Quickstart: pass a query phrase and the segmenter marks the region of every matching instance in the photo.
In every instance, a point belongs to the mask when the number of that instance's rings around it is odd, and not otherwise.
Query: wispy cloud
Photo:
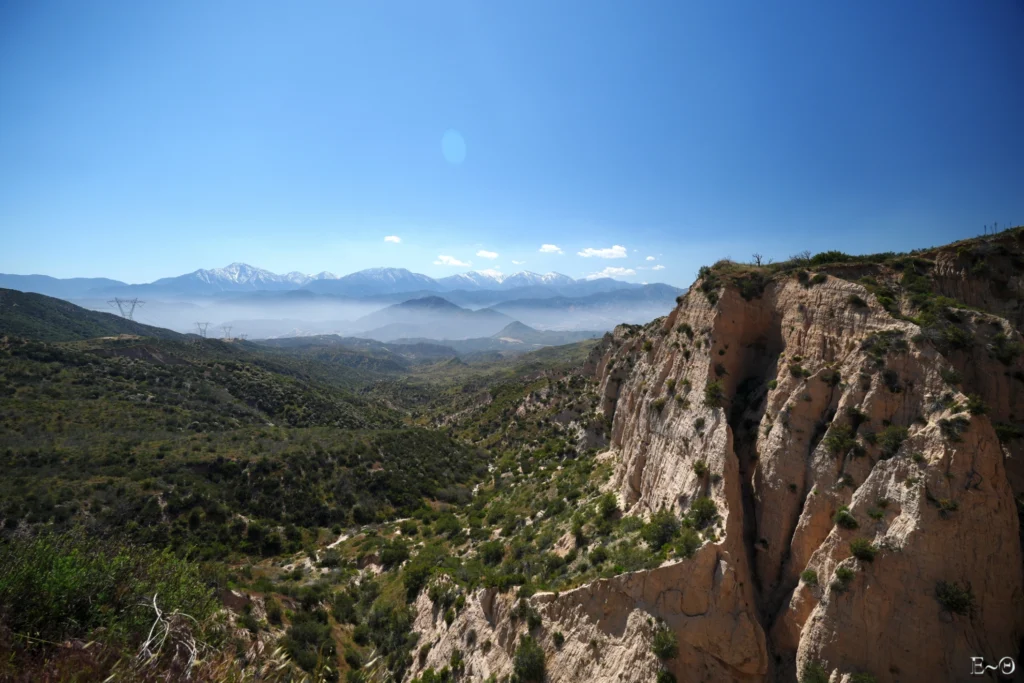
[[[592,248],[586,248],[578,253],[578,255],[587,258],[593,257],[609,259],[616,258],[627,258],[627,251],[625,247],[620,245],[615,245],[609,248],[598,249]]]
[[[521,265],[525,264],[525,261],[522,261],[512,260],[512,263],[515,265]]]
[[[662,270],[666,267],[664,265],[658,264],[653,267],[652,270],[657,271]]]
[[[439,255],[438,260],[434,261],[434,265],[442,265],[460,267],[467,267],[471,266],[471,262],[464,262],[454,257],[446,255]]]
[[[654,256],[647,256],[645,260],[648,261],[654,261],[656,260]]]
[[[492,277],[499,278],[503,277],[503,274],[500,269],[496,268],[493,268],[476,271],[482,274]]]
[[[480,249],[477,253],[476,251],[476,256],[483,258],[490,259],[495,259],[500,255],[496,252]]]
[[[396,244],[401,243],[401,238],[393,235],[389,235],[384,238],[384,242],[394,243]]]
[[[600,278],[623,277],[636,276],[636,271],[629,268],[608,266],[602,270],[602,271],[590,274],[584,279],[591,280]]]
[[[541,253],[553,253],[562,254],[563,250],[556,245],[550,244],[543,244],[538,251]]]

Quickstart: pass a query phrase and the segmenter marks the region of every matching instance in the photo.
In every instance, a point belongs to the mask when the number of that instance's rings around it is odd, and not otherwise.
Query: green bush
[[[680,557],[690,559],[702,545],[702,541],[699,534],[693,529],[688,527],[681,530],[679,540],[676,545],[676,554]]]
[[[882,458],[887,459],[896,455],[902,444],[908,437],[908,428],[895,425],[889,425],[877,434],[877,442],[880,448]]]
[[[944,382],[951,385],[958,385],[962,383],[962,377],[954,368],[944,368],[939,371]]]
[[[677,657],[679,651],[678,640],[675,633],[664,623],[659,623],[655,629],[652,638],[652,651],[660,660],[668,660]]]
[[[528,635],[522,636],[513,656],[513,672],[516,679],[522,683],[542,683],[545,676],[545,654],[538,644]]]
[[[846,425],[834,423],[823,440],[826,447],[832,455],[845,456],[856,444],[852,428]]]
[[[727,397],[723,386],[720,381],[715,380],[708,383],[704,392],[704,402],[708,407],[715,408],[723,407],[727,401]]]
[[[806,665],[799,679],[800,683],[829,683],[829,674],[821,664],[815,662],[811,662]]]
[[[493,566],[499,564],[504,556],[505,552],[504,545],[497,540],[482,543],[478,548],[477,552],[485,564]]]
[[[659,670],[656,676],[656,683],[676,683],[677,680],[674,674],[667,670],[663,669]]]
[[[605,546],[598,546],[591,551],[588,556],[589,561],[596,567],[601,565],[608,559],[609,553]]]
[[[619,510],[617,500],[614,494],[610,493],[603,494],[598,502],[598,516],[603,519],[608,519],[614,516]]]
[[[802,582],[807,585],[814,586],[818,584],[818,576],[816,571],[812,569],[805,569],[800,576]]]
[[[552,636],[552,641],[556,648],[560,648],[564,644],[565,638],[562,632],[556,631]]]
[[[849,547],[853,556],[860,560],[868,562],[872,562],[878,552],[878,548],[872,544],[870,540],[866,538],[856,538],[850,541]]]
[[[1024,431],[1019,425],[1005,422],[995,422],[994,427],[997,437],[1001,443],[1007,443],[1014,440],[1022,438]]]
[[[966,431],[970,423],[968,419],[960,414],[951,418],[944,418],[939,420],[939,424],[940,432],[949,440],[955,442],[961,441],[961,434]]]
[[[384,569],[390,569],[400,565],[410,557],[410,553],[407,545],[398,539],[387,544],[381,551],[380,556],[381,564]]]
[[[970,584],[962,586],[955,582],[940,581],[936,587],[936,598],[943,608],[955,614],[968,615],[974,610],[974,598]]]
[[[874,675],[867,673],[861,672],[852,674],[850,679],[850,683],[875,683],[878,681]]]
[[[849,510],[848,506],[841,506],[834,515],[833,520],[836,525],[849,530],[856,529],[859,525],[856,519]]]
[[[866,308],[868,305],[866,301],[861,297],[855,294],[850,294],[847,300],[848,303],[853,306],[859,308]]]
[[[204,583],[197,565],[176,557],[169,551],[158,551],[124,542],[101,540],[84,531],[73,530],[62,534],[45,534],[33,539],[12,538],[0,545],[0,617],[4,626],[16,633],[30,634],[41,640],[60,642],[68,638],[85,638],[103,629],[102,641],[132,646],[144,639],[154,619],[153,599],[164,613],[180,611],[203,623],[217,608],[213,591]]]
[[[640,535],[652,549],[659,550],[673,539],[680,528],[680,521],[671,510],[663,508],[652,514],[649,520],[641,530]]]
[[[1003,332],[999,332],[994,336],[989,348],[991,355],[1000,360],[1003,364],[1008,366],[1013,364],[1017,357],[1024,353],[1024,346],[1021,342],[1011,341],[1009,337]]]
[[[317,668],[323,659],[333,657],[335,653],[335,646],[326,612],[317,610],[313,612],[299,612],[295,614],[285,636],[282,640],[282,645],[292,659],[302,668],[307,671],[312,671]]]
[[[714,501],[708,497],[699,497],[692,502],[690,507],[689,514],[692,521],[698,529],[702,529],[712,522],[717,516],[717,507]]]
[[[844,566],[840,566],[835,569],[831,586],[834,591],[842,592],[846,591],[855,576],[855,572],[849,568]]]
[[[981,397],[976,394],[970,394],[967,399],[967,409],[970,414],[976,416],[985,414],[987,411],[987,406],[984,402]]]

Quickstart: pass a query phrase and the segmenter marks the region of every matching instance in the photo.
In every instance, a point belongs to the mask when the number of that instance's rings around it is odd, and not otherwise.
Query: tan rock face
[[[819,665],[837,679],[862,671],[881,681],[970,680],[971,656],[992,662],[1017,654],[1024,631],[1024,579],[1014,491],[1024,491],[1019,447],[1000,444],[993,423],[1024,420],[1024,368],[1019,357],[1004,363],[991,357],[992,339],[1000,332],[1017,342],[1020,304],[1007,298],[1005,285],[986,295],[977,283],[956,287],[955,252],[937,278],[947,290],[1012,318],[999,320],[987,313],[972,313],[962,322],[975,341],[971,349],[944,352],[920,337],[918,325],[892,317],[860,284],[834,277],[808,288],[795,279],[771,281],[760,295],[747,300],[725,287],[714,305],[695,287],[670,315],[643,328],[621,326],[595,349],[585,368],[599,380],[600,409],[612,422],[610,449],[617,461],[612,484],[629,514],[644,516],[664,506],[683,513],[698,496],[711,496],[724,519],[717,543],[705,543],[693,558],[595,583],[564,593],[530,598],[544,619],[539,638],[548,655],[549,681],[651,681],[660,666],[650,651],[651,619],[663,619],[678,635],[681,655],[669,665],[679,680],[791,681],[810,664]],[[481,590],[449,628],[420,596],[416,626],[434,646],[422,666],[440,667],[469,630],[492,647],[468,649],[473,680],[510,673],[516,637],[527,628],[508,616],[514,599]],[[939,601],[942,585],[969,592],[969,606]],[[967,413],[967,393],[979,394],[989,406],[988,415]],[[854,529],[833,522],[841,506],[849,509]],[[707,405],[705,392],[721,386],[722,406]],[[566,634],[561,649],[550,640],[555,630]],[[697,475],[697,460],[706,463],[709,475]],[[800,579],[805,569],[815,573],[817,581]],[[959,385],[948,382],[954,370],[962,377]],[[866,307],[851,303],[851,294],[869,303]]]

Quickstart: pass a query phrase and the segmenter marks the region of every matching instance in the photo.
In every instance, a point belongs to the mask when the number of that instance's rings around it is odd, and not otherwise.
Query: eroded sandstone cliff
[[[1017,423],[1024,417],[1024,365],[1021,358],[1021,236],[1019,231],[980,246],[986,267],[978,267],[978,248],[946,247],[897,265],[839,266],[770,276],[725,264],[703,275],[670,315],[642,328],[623,326],[605,337],[586,365],[600,392],[600,409],[611,422],[612,486],[627,514],[645,517],[664,507],[683,513],[701,496],[714,500],[721,522],[692,557],[554,594],[538,594],[529,599],[543,619],[538,639],[547,654],[549,681],[651,681],[663,665],[681,681],[791,681],[814,669],[840,680],[865,672],[879,681],[971,680],[971,657],[1018,657],[1024,626],[1021,544],[1014,496],[1024,491]],[[490,591],[477,591],[450,626],[421,594],[415,628],[432,647],[411,673],[443,665],[456,647],[464,651],[471,679],[509,675],[517,639],[528,627],[513,615],[516,599]],[[656,619],[668,625],[678,638],[679,656],[662,663],[650,651]],[[556,631],[566,637],[560,647],[552,640]],[[926,295],[921,278],[934,290]]]

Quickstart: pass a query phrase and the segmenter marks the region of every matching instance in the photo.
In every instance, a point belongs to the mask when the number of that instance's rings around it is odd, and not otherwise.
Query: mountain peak
[[[437,296],[428,296],[423,298],[411,299],[394,305],[392,308],[397,308],[436,309],[459,310],[463,310],[462,308],[444,298]]]

